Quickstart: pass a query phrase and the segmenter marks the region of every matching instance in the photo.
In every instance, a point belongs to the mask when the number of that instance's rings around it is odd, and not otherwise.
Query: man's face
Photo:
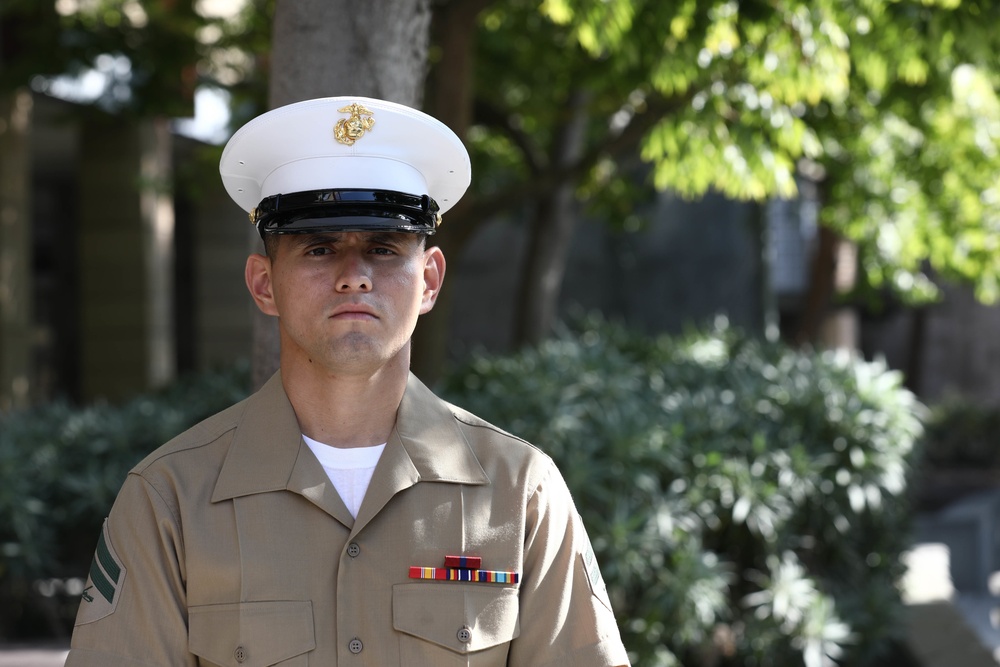
[[[280,235],[275,245],[273,257],[251,256],[247,265],[247,284],[263,312],[279,317],[283,365],[288,358],[320,366],[329,372],[337,374],[374,373],[407,347],[418,317],[432,308],[444,275],[444,261],[439,248],[425,248],[421,236],[405,233],[330,232],[332,233]]]

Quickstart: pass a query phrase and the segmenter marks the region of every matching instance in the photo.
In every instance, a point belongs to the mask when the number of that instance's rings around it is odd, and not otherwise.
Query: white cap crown
[[[441,214],[458,202],[470,184],[471,170],[469,155],[461,141],[446,125],[422,112],[396,103],[362,97],[331,97],[309,100],[277,108],[250,121],[234,134],[225,147],[220,163],[220,173],[227,192],[240,207],[251,213],[266,198],[295,193],[335,190],[389,191],[433,199]]]

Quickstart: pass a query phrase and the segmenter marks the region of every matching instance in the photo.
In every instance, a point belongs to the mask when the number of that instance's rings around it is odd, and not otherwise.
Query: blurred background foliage
[[[0,608],[0,638],[43,636],[67,637],[93,553],[97,534],[129,470],[147,454],[197,422],[243,399],[249,392],[249,367],[240,367],[183,378],[162,389],[115,406],[105,403],[79,407],[60,401],[19,412],[0,414],[0,591],[7,603]]]
[[[1000,269],[996,229],[1000,221],[1000,151],[998,34],[991,28],[1000,18],[997,3],[951,0],[912,2],[819,0],[807,2],[608,0],[494,1],[480,16],[477,35],[476,131],[472,144],[519,166],[529,194],[571,179],[581,200],[608,216],[610,224],[636,228],[635,155],[651,165],[649,184],[693,199],[715,191],[734,199],[758,201],[795,195],[801,177],[820,183],[820,220],[825,227],[859,245],[859,293],[873,298],[881,291],[894,292],[910,302],[922,302],[939,296],[930,273],[971,281],[984,301],[997,299]],[[563,128],[577,121],[583,128],[573,161],[559,162],[567,147]],[[486,200],[494,206],[505,198],[494,195]]]
[[[763,665],[819,667],[827,656],[848,665],[876,665],[897,649],[901,606],[897,586],[903,570],[898,557],[909,541],[908,483],[917,462],[923,410],[895,371],[842,354],[797,352],[780,344],[762,342],[724,325],[678,337],[649,337],[595,316],[582,318],[542,345],[505,356],[478,355],[449,374],[441,386],[443,395],[539,446],[557,460],[591,533],[634,665]],[[129,468],[154,448],[191,424],[247,395],[248,372],[243,368],[184,379],[175,385],[117,406],[101,405],[79,408],[56,404],[0,417],[0,582],[7,597],[0,636],[28,630],[15,622],[67,633],[76,604],[72,579],[87,571],[96,532]]]

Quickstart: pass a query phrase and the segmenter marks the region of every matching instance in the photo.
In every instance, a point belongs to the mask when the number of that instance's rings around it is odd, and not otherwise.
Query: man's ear
[[[269,258],[261,254],[253,253],[247,259],[245,270],[245,280],[249,291],[258,308],[265,314],[273,316],[279,316],[273,293],[273,285],[271,276],[272,264]]]
[[[433,246],[424,250],[424,291],[420,310],[420,314],[424,314],[430,311],[433,307],[440,292],[443,283],[446,267],[444,255],[439,247]]]

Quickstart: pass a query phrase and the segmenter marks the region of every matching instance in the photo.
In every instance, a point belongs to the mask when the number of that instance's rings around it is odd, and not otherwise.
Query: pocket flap
[[[459,653],[473,652],[511,641],[519,635],[519,615],[518,590],[514,588],[449,582],[437,584],[425,583],[401,584],[393,586],[393,620],[395,629],[431,642]]]
[[[312,607],[311,601],[263,601],[189,607],[189,650],[194,654],[224,667],[265,667],[315,649],[315,641]]]

